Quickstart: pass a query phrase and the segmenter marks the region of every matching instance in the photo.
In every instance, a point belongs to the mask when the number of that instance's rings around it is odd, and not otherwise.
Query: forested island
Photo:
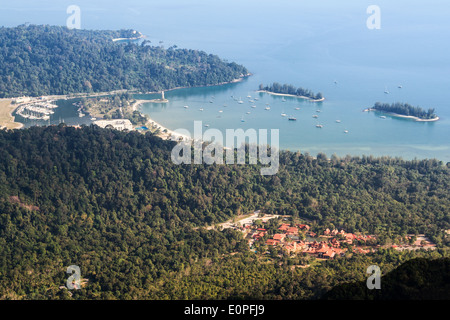
[[[162,140],[149,133],[125,132],[93,126],[69,127],[62,124],[58,126],[36,127],[19,130],[0,130],[0,287],[0,299],[318,299],[333,287],[346,282],[366,280],[366,266],[376,264],[386,273],[408,260],[419,257],[429,259],[448,257],[449,235],[444,231],[450,229],[449,208],[450,165],[436,160],[417,160],[407,161],[386,157],[327,157],[320,153],[316,158],[297,152],[281,151],[278,175],[260,176],[261,165],[175,165],[170,156],[175,142]],[[256,250],[251,250],[241,231],[232,229],[206,228],[255,210],[265,213],[283,215],[289,220],[273,219],[263,225],[269,233],[277,232],[281,222],[308,221],[312,232],[322,234],[325,229],[344,229],[348,232],[374,235],[379,249],[368,254],[359,254],[349,249],[344,256],[324,261],[313,260],[306,254],[289,254],[277,247],[267,249],[263,237]],[[437,246],[437,250],[398,251],[388,246],[409,234],[425,233]],[[67,279],[67,265],[80,265],[83,290],[68,290],[64,287]]]
[[[69,29],[65,27],[44,25],[21,25],[13,28],[0,27],[0,98],[25,96],[62,95],[74,93],[106,92],[124,89],[139,92],[154,92],[181,87],[189,87],[215,85],[235,81],[249,74],[246,68],[233,62],[225,62],[217,56],[196,50],[180,49],[175,46],[166,49],[161,46],[153,46],[147,39],[140,43],[115,41],[113,39],[135,37],[134,30],[100,31]]]
[[[292,85],[288,84],[282,84],[275,82],[273,84],[265,86],[262,84],[259,85],[259,91],[263,91],[268,93],[299,97],[300,98],[309,99],[315,101],[323,101],[324,99],[323,95],[320,92],[316,94],[310,90],[299,87],[298,88]]]
[[[376,102],[372,108],[367,110],[379,111],[392,114],[398,116],[408,117],[413,118],[419,121],[435,121],[440,119],[435,113],[435,108],[430,108],[427,110],[421,109],[423,108],[413,106],[407,103],[401,103],[399,102],[390,104],[386,103]]]

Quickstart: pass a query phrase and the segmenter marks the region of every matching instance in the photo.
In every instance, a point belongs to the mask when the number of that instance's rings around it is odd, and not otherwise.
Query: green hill
[[[226,299],[230,298],[311,299],[338,284],[363,277],[366,265],[377,264],[391,268],[418,255],[441,257],[445,251],[403,253],[383,250],[373,254],[341,258],[308,268],[290,268],[306,258],[282,255],[278,258],[262,256],[250,250],[241,232],[229,229],[218,231],[203,228],[255,210],[311,219],[311,228],[316,232],[329,228],[343,228],[349,232],[364,232],[377,235],[386,243],[403,234],[425,232],[442,248],[447,243],[442,229],[450,229],[449,167],[435,160],[405,161],[399,159],[366,157],[360,158],[327,159],[323,154],[315,158],[300,153],[280,152],[280,171],[275,176],[261,176],[259,165],[174,165],[170,156],[174,143],[136,132],[127,133],[95,126],[77,128],[60,125],[19,130],[0,130],[0,260],[0,299]],[[85,289],[71,292],[63,288],[68,277],[66,270],[69,265],[80,265],[82,278],[88,280]]]
[[[180,49],[173,47],[165,49],[160,46],[150,46],[147,40],[139,44],[130,42],[121,43],[112,41],[113,38],[130,37],[133,30],[108,31],[70,30],[65,27],[42,25],[21,26],[11,28],[0,27],[0,97],[34,96],[55,94],[59,95],[82,92],[104,92],[122,89],[136,90],[142,92],[151,92],[179,87],[187,87],[213,85],[234,80],[248,74],[246,68],[233,62],[229,63],[222,60],[218,57],[198,50]]]

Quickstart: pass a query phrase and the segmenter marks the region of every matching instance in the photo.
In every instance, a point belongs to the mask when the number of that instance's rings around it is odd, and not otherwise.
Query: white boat
[[[94,117],[93,117],[89,120],[93,121],[98,120]]]
[[[240,98],[238,102],[240,104],[242,104],[243,102]]]
[[[286,102],[286,99],[283,97],[281,101],[284,102]]]
[[[189,106],[185,105],[184,107],[185,109],[189,108]]]
[[[251,108],[256,108],[256,105],[252,105]]]
[[[318,128],[322,128],[324,126],[320,124],[317,124],[316,127]]]
[[[380,116],[380,118],[385,119],[386,119],[386,116]]]
[[[219,113],[222,113],[224,111],[220,110],[219,109]]]
[[[344,133],[348,133],[348,130],[344,130]]]
[[[318,118],[318,115],[314,115],[311,117],[315,118]]]
[[[287,115],[285,113],[281,113],[281,116],[285,117]]]
[[[341,123],[341,120],[336,120],[336,123]]]
[[[270,110],[270,107],[265,107],[265,110]]]
[[[247,112],[246,113],[246,114],[250,114],[250,111],[249,111]]]
[[[200,107],[199,111],[203,111],[205,109],[201,108]]]
[[[389,90],[388,92],[387,87],[385,87],[385,91],[384,92],[385,94],[389,94]]]
[[[300,110],[300,108],[298,107],[296,107],[295,110]]]
[[[209,127],[209,124],[205,124],[204,127]]]

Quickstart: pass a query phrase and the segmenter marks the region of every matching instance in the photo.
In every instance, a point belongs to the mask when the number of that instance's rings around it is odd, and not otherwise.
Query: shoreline
[[[216,84],[211,84],[200,86],[195,86],[191,87],[187,86],[177,87],[169,89],[161,90],[165,92],[181,89],[198,88],[200,88],[218,86],[235,83],[243,81],[246,77],[248,77],[252,75],[252,73],[248,73],[248,74],[242,76],[238,78],[231,80],[232,81],[223,82]],[[135,92],[135,94],[158,94],[161,92],[159,91],[155,92]],[[152,102],[152,100],[146,100],[144,101],[151,102]],[[154,103],[161,103],[161,101],[157,102]],[[152,99],[155,100],[159,100],[157,99]]]
[[[273,95],[282,96],[293,97],[308,100],[312,102],[321,102],[325,100],[325,97],[323,97],[320,99],[313,99],[309,97],[303,96],[301,96],[289,94],[276,93],[264,90],[258,90],[255,92],[260,92],[269,94]]]
[[[17,106],[12,104],[12,99],[0,99],[0,130],[5,128],[8,129],[19,129],[25,126],[24,125],[24,124],[19,122],[15,122],[15,117],[13,116],[13,112],[19,107]]]
[[[159,133],[154,135],[164,140],[179,141],[180,141],[180,139],[184,141],[193,141],[193,138],[182,134],[176,133],[175,131],[163,126],[159,123],[149,117],[148,116],[148,120],[145,125],[149,130],[149,131],[153,131],[150,129],[155,129],[155,132],[158,128],[160,131]],[[166,130],[168,132],[163,132]]]
[[[17,97],[5,98],[0,99],[0,102],[6,100],[10,101],[10,106],[12,101],[17,99],[28,98],[31,100],[37,100],[43,97],[47,100],[64,100],[82,98],[96,97],[100,96],[117,94],[120,93],[143,94],[157,94],[161,91],[155,92],[137,92],[133,90],[127,89],[118,89],[111,91],[106,92],[88,93],[74,93],[62,95],[47,95],[32,97],[27,97],[21,96]],[[218,86],[240,82],[247,77],[251,76],[253,73],[248,73],[240,77],[227,82],[223,82],[216,84],[211,84],[202,86],[188,87],[177,87],[168,89],[162,91],[169,91],[181,89],[192,88],[198,88],[205,87]],[[140,102],[134,106],[133,112],[142,103],[165,103],[170,100],[164,99],[155,99],[149,100],[135,99]],[[18,129],[23,127],[25,124],[18,122],[11,121],[13,122],[6,122],[9,124],[16,123],[14,129]],[[11,118],[13,113],[17,109],[19,105],[16,105],[10,113]],[[5,126],[1,123],[0,124],[0,129]]]
[[[441,119],[437,116],[436,118],[428,119],[424,119],[414,116],[408,116],[391,112],[383,111],[377,109],[371,108],[367,108],[362,111],[365,112],[376,111],[382,113],[395,117],[397,117],[411,119],[415,120],[417,122],[434,122],[439,120]]]

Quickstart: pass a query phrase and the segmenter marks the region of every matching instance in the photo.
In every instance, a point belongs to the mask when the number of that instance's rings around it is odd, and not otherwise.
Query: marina
[[[25,103],[18,106],[16,110],[16,114],[26,119],[37,120],[50,120],[50,115],[54,114],[54,109],[58,107],[57,105],[50,103],[53,101],[47,101],[43,100],[39,101],[32,100],[31,102]]]

